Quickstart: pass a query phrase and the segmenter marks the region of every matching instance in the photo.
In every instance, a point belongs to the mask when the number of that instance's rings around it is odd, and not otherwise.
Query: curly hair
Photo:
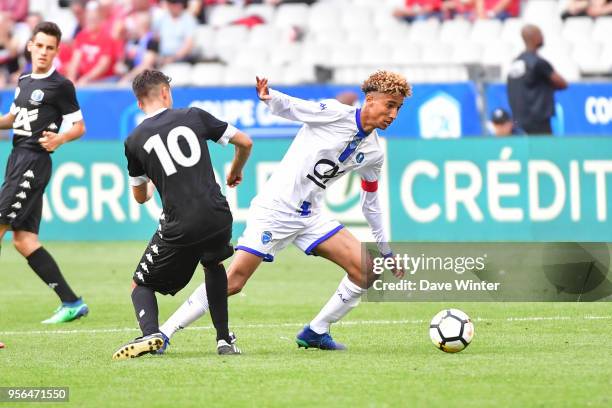
[[[361,87],[362,91],[366,94],[373,92],[378,92],[388,94],[397,94],[408,97],[412,96],[412,87],[402,75],[394,72],[382,70],[378,70],[367,78],[363,83]]]

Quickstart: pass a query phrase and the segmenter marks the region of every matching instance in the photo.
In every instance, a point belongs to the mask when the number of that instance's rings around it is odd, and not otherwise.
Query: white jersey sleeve
[[[378,161],[371,166],[360,168],[358,171],[361,177],[362,190],[360,200],[362,208],[362,212],[367,221],[370,226],[373,235],[377,243],[378,249],[383,256],[388,256],[393,253],[389,245],[389,236],[384,227],[384,220],[382,210],[377,193],[378,187],[378,182],[382,165],[382,161]]]
[[[348,111],[337,101],[321,102],[317,102],[309,101],[293,97],[271,89],[269,93],[272,99],[265,101],[273,115],[274,114],[289,120],[297,121],[309,124],[322,124],[334,122],[345,117]]]

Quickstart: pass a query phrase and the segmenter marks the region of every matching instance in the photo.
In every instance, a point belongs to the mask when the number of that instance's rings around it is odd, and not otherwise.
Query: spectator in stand
[[[42,14],[35,12],[30,12],[26,18],[25,21],[16,25],[14,33],[18,44],[18,50],[22,50],[22,54],[23,58],[21,62],[22,68],[19,73],[16,73],[15,84],[20,76],[24,73],[28,73],[32,72],[32,67],[31,54],[27,48],[27,44],[31,38],[34,28],[43,21]]]
[[[157,0],[129,0],[127,7],[123,10],[123,14],[125,29],[129,31],[133,31],[133,27],[130,27],[131,24],[135,23],[132,17],[142,12],[149,13],[153,22],[158,20],[162,15],[163,11],[157,4]]]
[[[525,135],[525,132],[517,126],[514,123],[509,113],[505,110],[501,108],[497,108],[492,112],[491,117],[491,125],[492,135],[500,137],[510,136],[515,135]]]
[[[123,31],[124,27],[123,21],[126,16],[127,8],[123,5],[123,1],[120,2],[115,0],[96,0],[98,3],[99,11],[103,21],[102,25],[104,30],[111,35],[112,38],[119,39],[125,35]]]
[[[7,84],[16,82],[16,76],[20,72],[19,59],[19,40],[13,35],[14,23],[9,13],[0,12],[0,88],[6,86]]]
[[[84,85],[93,82],[111,79],[114,74],[115,52],[115,42],[108,33],[103,28],[103,23],[98,6],[95,2],[90,2],[87,6],[85,25],[82,31],[76,36],[73,46],[74,50],[70,61],[66,70],[66,76],[78,85]]]
[[[566,18],[587,16],[587,9],[589,8],[590,0],[569,0],[566,7],[565,11],[562,13],[561,18],[565,20]]]
[[[476,0],[476,9],[477,17],[481,19],[498,19],[503,21],[507,18],[519,16],[520,8],[520,0]]]
[[[509,17],[519,17],[520,0],[448,0],[441,7],[445,18],[449,18],[462,17],[470,20],[481,19],[497,19],[504,20]]]
[[[472,19],[475,17],[475,0],[446,0],[441,6],[443,19],[451,19],[459,17],[461,18]]]
[[[19,22],[24,21],[28,14],[29,8],[28,0],[0,0],[0,13],[7,13],[10,17],[13,22]]]
[[[30,40],[32,32],[35,26],[39,23],[43,21],[42,14],[35,12],[29,12],[24,21],[16,24],[15,26],[14,33],[17,38],[19,42],[19,49],[25,50],[27,46],[27,42]]]
[[[70,4],[70,8],[77,22],[77,24],[73,33],[67,33],[69,38],[74,39],[80,32],[83,28],[85,24],[86,7],[89,0],[73,0]]]
[[[187,0],[166,0],[167,5],[167,9],[155,26],[155,31],[158,33],[160,44],[159,43],[160,65],[163,65],[176,62],[192,62],[192,53],[194,45],[194,33],[197,26],[197,22],[195,18],[186,8]]]
[[[113,56],[112,58],[114,67],[117,62],[123,60],[125,31],[124,23],[123,22],[125,18],[125,8],[115,0],[97,0],[98,8],[102,22],[102,30],[109,34],[113,41]]]
[[[152,69],[155,65],[159,50],[159,43],[151,29],[151,18],[148,12],[137,12],[133,17],[133,27],[128,33],[128,40],[125,47],[125,69],[129,71],[122,76],[120,83],[125,85],[129,84],[138,74],[146,69]]]
[[[549,62],[539,56],[537,52],[544,44],[543,36],[539,28],[534,25],[526,25],[521,32],[526,48],[513,62],[510,68],[507,81],[508,99],[514,117],[519,127],[523,129],[528,135],[552,135],[550,120],[554,114],[554,91],[566,89],[568,85],[564,78],[555,71]]]
[[[442,0],[405,0],[404,7],[395,9],[393,13],[394,17],[400,18],[410,23],[416,20],[423,20],[434,17],[437,18],[441,18],[441,10]]]
[[[87,4],[89,0],[72,0],[69,4],[72,13],[76,21],[76,25],[72,32],[66,32],[62,39],[61,45],[59,48],[57,57],[55,60],[56,67],[60,73],[65,75],[73,55],[73,44],[76,37],[83,29],[85,25],[85,20]]]
[[[302,3],[310,5],[314,4],[317,0],[264,0],[261,2],[268,4],[276,5],[294,3]]]
[[[591,0],[589,6],[587,10],[587,14],[592,17],[600,17],[605,16],[612,15],[612,0]]]

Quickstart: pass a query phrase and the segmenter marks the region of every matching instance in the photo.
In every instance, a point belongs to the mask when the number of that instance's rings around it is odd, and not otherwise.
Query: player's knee
[[[244,285],[239,283],[234,283],[230,284],[228,281],[228,296],[230,296],[234,295],[238,293],[243,289]]]
[[[29,237],[21,237],[15,234],[13,238],[13,244],[17,251],[21,254],[25,256],[29,255],[37,249],[40,245],[37,239],[33,239]]]
[[[245,284],[245,283],[242,279],[238,279],[237,277],[232,278],[232,277],[228,275],[228,296],[230,296],[238,293],[241,292]]]
[[[5,234],[8,230],[8,225],[0,225],[0,243],[4,237]]]
[[[228,271],[228,295],[230,296],[241,292],[246,283],[245,273],[241,273],[240,268],[233,268]]]

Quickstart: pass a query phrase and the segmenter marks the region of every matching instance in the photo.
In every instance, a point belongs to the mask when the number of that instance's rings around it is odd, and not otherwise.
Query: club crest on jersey
[[[265,231],[262,233],[261,240],[264,245],[269,243],[272,239],[272,233],[269,231]]]
[[[37,89],[33,91],[30,97],[30,103],[37,105],[42,101],[44,97],[44,93],[42,90],[38,89]]]
[[[356,155],[355,160],[358,163],[362,163],[365,157],[364,153],[362,152],[360,152]]]

